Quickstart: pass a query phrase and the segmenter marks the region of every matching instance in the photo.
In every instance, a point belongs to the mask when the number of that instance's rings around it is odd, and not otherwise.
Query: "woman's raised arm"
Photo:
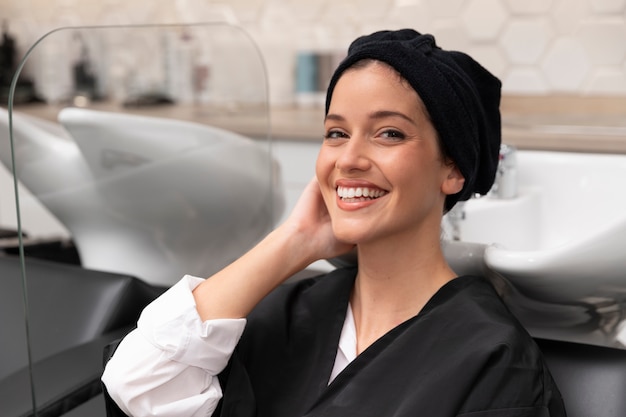
[[[320,192],[317,180],[313,179],[307,186],[291,214],[287,220],[257,245],[239,259],[198,286],[193,293],[198,311],[202,320],[221,318],[244,318],[262,298],[295,273],[317,260],[333,257],[351,250],[352,245],[337,241],[333,234],[329,216]]]

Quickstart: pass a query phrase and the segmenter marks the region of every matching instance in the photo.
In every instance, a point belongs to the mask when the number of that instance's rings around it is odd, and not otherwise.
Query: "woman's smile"
[[[337,202],[338,207],[343,210],[357,210],[369,206],[382,197],[388,194],[388,191],[369,182],[365,181],[343,180],[338,180],[336,188]]]
[[[337,193],[340,199],[344,201],[355,200],[359,201],[376,199],[382,196],[388,192],[383,190],[366,187],[337,187]]]

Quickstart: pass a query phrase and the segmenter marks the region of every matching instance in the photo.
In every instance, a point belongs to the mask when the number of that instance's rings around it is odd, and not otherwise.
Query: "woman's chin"
[[[342,228],[334,228],[334,234],[337,239],[342,242],[354,245],[356,245],[365,241],[368,239],[368,235],[360,231],[349,228],[344,229]]]

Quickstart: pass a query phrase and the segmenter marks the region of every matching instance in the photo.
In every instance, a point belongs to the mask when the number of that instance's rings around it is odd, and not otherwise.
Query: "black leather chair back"
[[[165,289],[151,286],[131,276],[83,269],[77,266],[27,258],[26,266],[29,309],[29,323],[34,383],[39,416],[57,416],[101,392],[100,378],[102,371],[102,349],[110,342],[122,336],[134,326],[142,308]],[[31,415],[32,408],[24,316],[24,300],[22,296],[21,266],[18,257],[0,255],[0,417],[18,417]]]
[[[553,341],[538,339],[537,343],[543,352],[551,372],[562,394],[569,417],[626,417],[626,350],[559,341]]]

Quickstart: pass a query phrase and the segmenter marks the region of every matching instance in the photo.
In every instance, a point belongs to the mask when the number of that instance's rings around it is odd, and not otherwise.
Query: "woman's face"
[[[435,230],[438,237],[445,196],[460,191],[463,185],[463,178],[454,166],[443,161],[434,128],[423,109],[423,105],[416,92],[389,67],[377,61],[361,68],[347,70],[337,82],[324,125],[325,138],[317,159],[316,172],[324,200],[330,214],[335,235],[341,240],[357,244],[398,236],[421,236],[420,231]]]

